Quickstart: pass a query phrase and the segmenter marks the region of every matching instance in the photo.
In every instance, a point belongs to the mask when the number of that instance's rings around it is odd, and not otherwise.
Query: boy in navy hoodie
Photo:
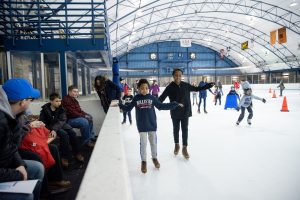
[[[157,128],[156,115],[155,111],[154,106],[160,110],[170,110],[174,109],[178,106],[184,107],[176,102],[166,103],[162,103],[155,97],[149,94],[149,86],[150,88],[149,82],[145,79],[140,79],[137,85],[138,87],[139,94],[137,94],[129,105],[124,105],[119,103],[120,108],[129,111],[134,107],[136,108],[136,122],[137,126],[140,136],[140,153],[142,161],[141,164],[141,171],[146,174],[147,170],[147,162],[146,164],[147,156],[146,152],[147,140],[147,136],[148,136],[151,147],[152,160],[156,168],[160,168],[160,164],[157,159],[157,139],[156,132]]]

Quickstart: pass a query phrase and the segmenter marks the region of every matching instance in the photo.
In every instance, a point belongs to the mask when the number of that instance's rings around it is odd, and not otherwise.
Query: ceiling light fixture
[[[294,7],[295,6],[299,4],[294,0],[290,3],[290,7]]]

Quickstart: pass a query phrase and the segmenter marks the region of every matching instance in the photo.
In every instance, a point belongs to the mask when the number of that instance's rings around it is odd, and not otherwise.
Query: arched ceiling
[[[300,0],[268,0],[264,1],[248,0],[107,0],[106,5],[109,25],[111,50],[114,56],[119,56],[137,47],[160,41],[179,41],[179,39],[192,39],[192,43],[201,44],[217,51],[230,49],[227,54],[232,60],[242,66],[251,66],[265,70],[270,70],[300,68]],[[270,32],[284,26],[287,28],[287,43],[281,44],[270,45]],[[245,50],[241,50],[241,43],[249,40],[249,49]],[[297,5],[292,6],[292,3],[297,3]]]

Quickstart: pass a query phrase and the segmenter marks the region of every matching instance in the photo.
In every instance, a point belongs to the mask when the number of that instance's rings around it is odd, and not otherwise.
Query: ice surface
[[[135,200],[255,200],[300,200],[300,133],[299,129],[300,119],[300,90],[284,91],[290,112],[280,112],[284,97],[274,99],[267,90],[254,90],[253,94],[265,98],[267,101],[266,105],[260,101],[254,100],[252,126],[247,125],[247,111],[244,119],[239,126],[234,125],[240,113],[234,110],[224,110],[224,104],[228,90],[225,90],[222,99],[222,106],[213,104],[212,95],[208,92],[207,105],[208,114],[203,114],[203,107],[201,107],[201,114],[197,114],[197,105],[193,106],[193,114],[189,122],[189,143],[188,150],[191,156],[188,161],[184,159],[180,151],[178,156],[173,155],[174,146],[171,120],[169,111],[157,111],[158,127],[158,156],[161,166],[160,170],[155,169],[151,159],[150,145],[147,146],[148,164],[148,172],[144,175],[140,170],[139,137],[135,122],[135,109],[132,110],[133,118],[133,125],[123,125],[123,135],[133,196]]]

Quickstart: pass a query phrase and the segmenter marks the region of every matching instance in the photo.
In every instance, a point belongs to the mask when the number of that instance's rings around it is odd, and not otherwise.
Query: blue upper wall
[[[162,42],[149,44],[141,47],[136,48],[125,54],[119,57],[118,56],[120,69],[136,69],[145,70],[144,72],[138,71],[140,72],[121,72],[120,74],[127,77],[134,76],[169,76],[174,68],[183,68],[185,75],[213,75],[236,74],[240,74],[240,70],[217,70],[223,68],[233,68],[239,66],[228,58],[221,59],[219,53],[209,48],[200,45],[194,44],[189,48],[181,47],[179,42],[175,41],[169,41],[167,42]],[[156,59],[152,60],[150,58],[151,53],[156,54]],[[190,58],[192,53],[196,54],[195,55],[195,59]]]

